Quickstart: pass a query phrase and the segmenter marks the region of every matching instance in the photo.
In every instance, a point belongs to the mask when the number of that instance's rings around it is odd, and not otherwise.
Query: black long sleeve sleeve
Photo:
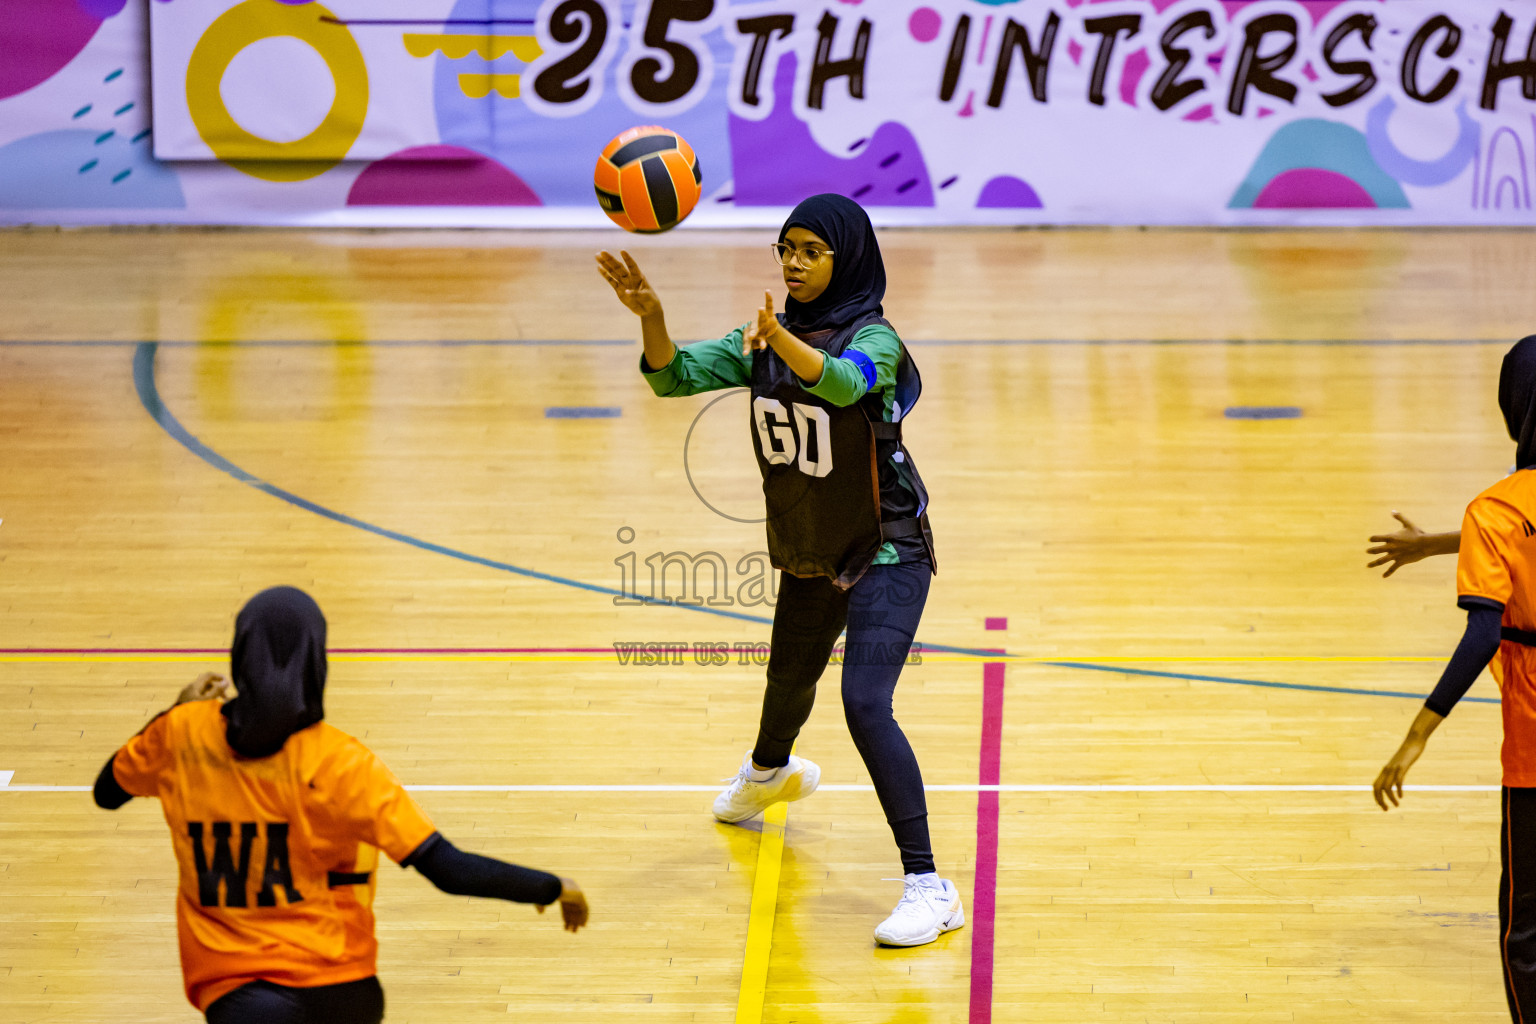
[[[1501,641],[1502,604],[1475,598],[1463,598],[1463,605],[1468,611],[1467,625],[1463,636],[1434,690],[1425,702],[1425,706],[1443,717],[1447,716],[1497,652]]]
[[[460,850],[439,833],[434,833],[408,857],[402,866],[413,867],[442,891],[452,894],[501,899],[516,902],[546,905],[558,900],[563,887],[558,876]]]
[[[110,810],[116,810],[132,799],[132,795],[122,788],[115,778],[114,771],[115,753],[108,760],[97,777],[93,790],[93,797],[98,807]]]

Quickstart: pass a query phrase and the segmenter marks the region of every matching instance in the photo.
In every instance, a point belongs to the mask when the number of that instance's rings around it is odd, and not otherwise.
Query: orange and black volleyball
[[[638,233],[657,233],[669,230],[688,216],[700,198],[702,180],[697,157],[687,142],[675,132],[659,126],[639,126],[624,131],[609,142],[598,159],[594,174],[594,185],[599,204],[610,219],[625,230]]]

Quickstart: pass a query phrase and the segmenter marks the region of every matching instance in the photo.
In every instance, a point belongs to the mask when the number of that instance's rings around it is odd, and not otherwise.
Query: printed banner
[[[5,222],[167,222],[605,226],[591,187],[596,156],[609,139],[633,125],[660,124],[684,136],[700,160],[704,197],[687,226],[774,224],[784,208],[817,191],[854,196],[884,224],[1497,225],[1536,223],[1536,5],[1519,0],[647,0],[34,0],[0,5],[0,215]]]

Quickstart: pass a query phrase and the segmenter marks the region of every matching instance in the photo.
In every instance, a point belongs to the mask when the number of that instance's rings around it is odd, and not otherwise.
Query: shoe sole
[[[908,941],[896,941],[883,939],[876,935],[877,943],[883,946],[902,948],[908,948],[933,943],[941,934],[964,927],[965,921],[963,907],[957,905],[954,910],[941,921],[935,930]]]
[[[818,788],[821,771],[819,767],[812,762],[804,762],[805,766],[769,806],[773,803],[798,801],[810,795]],[[762,813],[765,807],[740,817],[723,817],[718,814],[713,815],[720,823],[736,824],[748,821]]]

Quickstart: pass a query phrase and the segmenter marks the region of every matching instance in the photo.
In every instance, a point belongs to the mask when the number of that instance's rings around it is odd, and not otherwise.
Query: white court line
[[[11,779],[14,775],[14,770],[6,770],[4,771],[0,771],[0,788],[3,788],[9,785]]]
[[[1027,794],[1062,795],[1089,792],[1370,792],[1370,785],[1346,786],[1220,785],[1211,782],[1204,785],[1107,785],[1036,785],[1005,783],[1000,786],[979,786],[976,782],[955,786],[924,786],[927,792],[1023,792]],[[410,792],[600,792],[719,792],[720,785],[706,786],[406,786]],[[0,772],[0,792],[91,792],[91,786],[55,786],[9,785],[9,779],[16,772]],[[1499,792],[1499,786],[1404,786],[1404,792]],[[874,792],[874,786],[833,784],[818,787],[826,792]]]

